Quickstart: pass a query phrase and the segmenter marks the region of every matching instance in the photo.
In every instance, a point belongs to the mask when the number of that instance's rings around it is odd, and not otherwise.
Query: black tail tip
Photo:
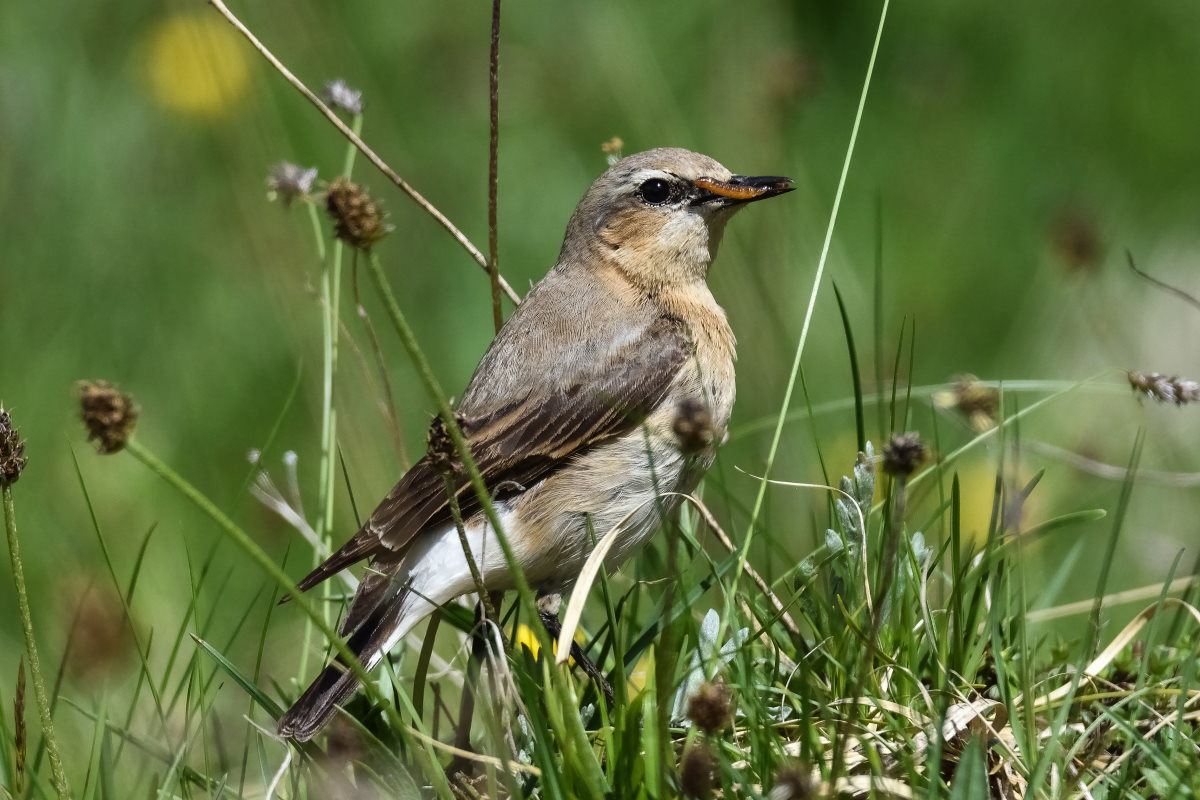
[[[297,709],[293,708],[283,715],[276,724],[276,731],[282,738],[300,742],[309,742],[323,727],[328,718],[297,713]]]

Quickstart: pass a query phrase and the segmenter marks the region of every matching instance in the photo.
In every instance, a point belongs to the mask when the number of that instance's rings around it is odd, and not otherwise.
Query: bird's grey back
[[[644,335],[657,316],[650,307],[626,302],[601,275],[580,266],[560,263],[532,290],[500,331],[477,367],[460,404],[460,410],[469,417],[489,414],[531,394],[542,395],[569,388],[605,363],[610,355]]]

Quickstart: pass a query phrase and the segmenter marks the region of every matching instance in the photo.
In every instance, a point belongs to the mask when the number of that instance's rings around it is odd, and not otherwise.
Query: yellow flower
[[[632,669],[627,672],[627,685],[630,698],[634,697],[642,692],[646,686],[650,662],[647,654],[643,654],[636,663]]]
[[[536,633],[529,627],[525,623],[520,623],[517,629],[515,641],[517,646],[526,648],[536,658],[540,650],[540,644]],[[585,634],[581,628],[577,628],[574,637],[574,641],[582,646],[586,643]],[[557,656],[557,643],[552,642],[552,650]]]
[[[528,650],[536,659],[541,647],[537,636],[531,628],[522,622],[518,627],[515,640],[518,647],[523,647]]]
[[[986,540],[995,498],[996,463],[984,453],[960,464],[958,470],[960,489],[961,518],[960,525],[964,540],[974,542],[977,547],[982,547]],[[1020,507],[1012,502],[1012,496],[1030,481],[1033,476],[1029,470],[1022,469],[1008,477],[1006,495],[1010,500],[1006,512],[1009,533],[1016,532],[1018,524],[1026,527],[1039,520],[1043,512],[1040,495],[1036,490]],[[948,497],[950,483],[948,478],[946,484]]]
[[[147,34],[145,67],[152,95],[158,104],[174,112],[198,116],[213,117],[222,115],[237,105],[247,92],[249,80],[248,46],[227,23],[215,15],[181,13],[163,18]]]

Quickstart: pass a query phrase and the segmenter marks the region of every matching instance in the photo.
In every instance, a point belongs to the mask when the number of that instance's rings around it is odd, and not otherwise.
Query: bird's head
[[[748,177],[734,174],[712,158],[680,148],[660,148],[631,155],[617,162],[594,182],[577,207],[569,225],[561,259],[614,265],[635,282],[649,289],[703,280],[719,245],[726,221],[745,204],[792,191],[791,179],[772,176]]]

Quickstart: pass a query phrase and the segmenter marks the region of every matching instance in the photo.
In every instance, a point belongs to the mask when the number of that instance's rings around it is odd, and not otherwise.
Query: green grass
[[[803,129],[812,162],[834,164],[794,195],[803,225],[739,218],[713,275],[743,341],[740,404],[729,445],[698,495],[641,556],[590,586],[580,628],[587,652],[610,674],[617,700],[609,710],[577,669],[553,663],[525,592],[501,606],[501,649],[480,670],[470,656],[470,605],[451,605],[393,655],[321,739],[297,748],[272,737],[273,721],[338,646],[331,630],[345,596],[340,582],[279,608],[302,574],[363,517],[419,444],[428,413],[443,412],[490,329],[488,281],[443,233],[388,195],[398,230],[366,257],[332,240],[317,205],[305,200],[227,245],[198,209],[162,239],[174,259],[216,250],[240,264],[268,264],[280,312],[243,301],[237,276],[215,294],[200,288],[167,343],[149,342],[147,367],[93,355],[85,369],[138,388],[143,420],[127,453],[101,458],[47,443],[42,380],[30,356],[6,359],[2,397],[33,420],[30,473],[11,489],[31,584],[32,614],[57,737],[37,725],[31,704],[15,719],[16,637],[0,685],[0,795],[54,797],[56,739],[74,796],[671,798],[689,794],[779,800],[812,796],[1122,798],[1189,798],[1200,792],[1200,623],[1194,545],[1154,557],[1161,527],[1191,543],[1195,499],[1159,480],[1194,472],[1194,408],[1168,419],[1131,398],[1112,350],[1100,358],[1030,309],[1067,307],[1046,278],[1024,273],[997,289],[988,280],[1038,249],[1030,233],[997,247],[1027,197],[999,197],[992,235],[938,241],[959,226],[982,226],[965,194],[1029,180],[1055,155],[1030,146],[1009,164],[960,170],[930,161],[902,174],[913,140],[885,123],[905,102],[922,103],[902,54],[927,40],[911,9],[897,8],[869,60],[882,59],[869,87],[860,84],[878,8],[848,8],[821,18],[821,66],[845,86],[812,107],[822,127],[772,127],[756,155],[754,126],[712,135],[748,160],[783,154]],[[619,4],[576,27],[582,53],[606,52],[591,68],[629,95],[617,121],[641,141],[680,132],[711,91],[745,120],[738,94],[763,91],[768,64],[749,49],[737,60],[719,47],[731,27],[788,51],[787,10],[735,23],[706,5],[664,18]],[[547,267],[559,223],[528,227],[526,203],[602,166],[570,164],[530,123],[529,54],[552,33],[529,9],[507,9],[501,93],[517,108],[501,138],[501,243]],[[1159,78],[1160,116],[1132,103],[1077,167],[1122,155],[1185,208],[1195,191],[1169,177],[1188,170],[1172,111],[1191,95],[1168,85],[1185,67],[1150,60],[1129,70]],[[313,118],[290,109],[252,134],[232,135],[208,162],[221,171],[298,151],[379,188],[387,184]],[[456,219],[469,216],[452,152],[486,148],[486,128],[470,127],[434,91],[419,107],[431,119],[448,113],[442,173],[422,162],[412,170]],[[1011,76],[1017,98],[1036,100],[1017,124],[988,117],[963,137],[1001,154],[1057,109],[1027,65]],[[947,11],[926,21],[953,34],[943,55],[999,109],[1005,93],[971,71],[989,47]],[[997,408],[974,418],[946,399],[945,375],[975,369],[970,352],[986,350]],[[918,430],[933,458],[909,478],[884,474],[880,455],[892,434]],[[1096,338],[1158,307],[1103,299],[1123,283],[1090,277]],[[690,700],[713,680],[729,687],[730,721],[706,732],[689,722]],[[351,124],[395,151],[408,119],[376,102],[378,83],[366,115]],[[54,273],[24,286],[37,306],[70,320],[71,293]],[[1146,186],[1112,166],[1110,192],[1092,198],[1111,218]],[[1044,440],[1108,463],[1104,476],[1073,471],[1038,451]],[[88,591],[72,596],[58,578],[76,568],[50,531],[83,554]],[[969,149],[950,114],[930,135],[953,162]],[[1166,211],[1113,226],[1141,243],[1174,220]],[[1080,107],[1100,108],[1130,87],[1078,85]],[[202,343],[243,364],[235,374],[205,368]],[[540,271],[506,254],[505,271],[519,289]],[[268,508],[249,488],[268,473],[282,488]],[[301,343],[282,357],[264,345],[289,326]],[[734,73],[733,92],[703,66],[717,53]],[[111,351],[132,354],[143,339],[118,326]],[[117,621],[105,644],[87,636],[106,612]],[[1029,53],[1057,53],[1061,43],[1027,33]],[[436,43],[436,23],[414,11],[410,27]],[[467,726],[458,711],[466,685],[480,693]],[[1096,50],[1099,69],[1111,50],[1085,39],[1064,60]],[[1148,336],[1151,356],[1174,358],[1162,333]],[[311,542],[277,513],[285,508],[315,531]],[[1122,20],[1095,12],[1081,25],[1094,32]],[[924,184],[897,200],[862,176],[886,186]],[[272,88],[258,95],[291,109],[293,96]],[[679,76],[649,43],[686,60]],[[589,143],[608,121],[580,117]],[[262,451],[250,468],[237,459],[250,441]],[[464,60],[487,45],[479,38],[451,55]],[[270,19],[254,23],[264,40],[275,40]],[[968,103],[950,83],[946,102]]]

